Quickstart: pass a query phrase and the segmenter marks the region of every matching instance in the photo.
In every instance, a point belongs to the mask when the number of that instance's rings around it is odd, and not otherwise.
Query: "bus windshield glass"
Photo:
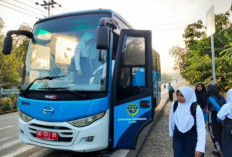
[[[108,64],[107,57],[107,52],[104,50],[100,50],[96,49],[96,39],[97,27],[101,18],[110,16],[107,14],[84,14],[86,15],[71,16],[53,19],[36,24],[33,31],[34,39],[30,41],[26,58],[26,63],[25,72],[23,79],[22,90],[25,90],[31,83],[30,90],[37,90],[66,89],[76,91],[106,91],[106,69]],[[99,54],[103,55],[99,61]],[[56,79],[48,79],[52,77]]]

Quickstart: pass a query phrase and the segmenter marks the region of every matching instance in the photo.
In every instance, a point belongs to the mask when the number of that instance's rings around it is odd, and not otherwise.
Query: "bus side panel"
[[[140,129],[145,123],[151,121],[152,119],[152,115],[151,110],[152,104],[151,106],[150,104],[148,108],[145,108],[141,107],[141,102],[148,101],[151,105],[151,97],[148,97],[140,99],[131,102],[116,106],[114,109],[114,148],[120,149],[121,148],[126,149],[130,149],[134,148],[136,140],[137,135],[137,131],[135,130],[140,130]]]

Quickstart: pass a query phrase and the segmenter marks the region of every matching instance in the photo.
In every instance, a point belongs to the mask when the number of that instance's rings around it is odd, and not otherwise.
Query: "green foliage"
[[[4,27],[4,23],[5,24],[2,18],[0,16],[0,29],[1,31]]]
[[[165,73],[164,72],[161,76],[161,80],[163,83],[163,81],[167,82],[171,82],[172,80],[172,76]]]
[[[16,94],[12,94],[7,97],[10,98],[12,102],[12,107],[15,111],[17,108],[17,95]]]
[[[169,50],[169,54],[175,58],[175,65],[174,70],[177,70],[181,72],[182,74],[184,69],[182,68],[184,65],[186,61],[186,49],[176,46],[175,46],[173,47]]]
[[[22,74],[24,64],[26,56],[27,49],[29,41],[29,39],[24,36],[14,36],[13,39],[13,43],[12,52],[11,54],[6,56],[1,53],[0,54],[0,87],[7,88],[9,88],[13,86],[19,86],[20,84],[20,74]],[[32,30],[28,25],[24,24],[22,24],[21,26],[20,24],[19,30],[25,30],[32,31]],[[3,35],[0,35],[0,49],[2,49],[4,37]],[[4,26],[4,22],[0,17],[0,28],[3,28]]]
[[[200,20],[194,23],[187,25],[185,30],[183,36],[185,42],[186,48],[181,48],[177,46],[173,47],[170,51],[171,56],[175,57],[175,65],[176,65],[175,69],[180,71],[182,77],[192,84],[196,84],[198,82],[203,82],[206,84],[212,82],[212,72],[211,49],[211,38],[206,36],[204,26]],[[232,87],[232,69],[231,71],[232,63],[232,24],[229,19],[231,13],[227,12],[223,14],[215,15],[216,27],[216,31],[214,35],[215,56],[216,70],[216,75],[217,83],[221,89],[226,90]]]
[[[11,98],[7,97],[8,98],[1,98],[3,99],[2,102],[2,111],[11,111],[13,108],[13,103]]]

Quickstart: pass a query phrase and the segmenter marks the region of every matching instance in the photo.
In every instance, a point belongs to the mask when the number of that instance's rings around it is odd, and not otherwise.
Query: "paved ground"
[[[19,157],[43,157],[41,156],[48,157],[73,157],[71,156],[80,157],[93,157],[97,156],[102,153],[93,152],[95,153],[90,153],[86,154],[66,151],[61,151],[48,149],[36,146],[30,145],[25,144],[20,141],[18,137],[18,121],[17,123],[18,114],[16,111],[15,113],[11,113],[3,115],[0,115],[0,157],[14,157],[12,156]]]
[[[170,101],[166,106],[164,110],[164,112],[160,120],[156,126],[153,126],[151,130],[143,147],[138,155],[138,157],[171,157],[173,156],[172,143],[172,138],[169,137],[168,128],[169,111],[171,103]],[[211,153],[213,149],[213,145],[209,135],[209,133],[207,130],[207,137],[206,152],[205,157],[213,157],[212,153]]]

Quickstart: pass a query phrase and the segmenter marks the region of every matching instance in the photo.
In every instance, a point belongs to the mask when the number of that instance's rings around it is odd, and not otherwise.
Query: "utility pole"
[[[55,5],[58,5],[61,9],[62,6],[53,0],[48,0],[50,1],[43,0],[43,3],[41,4],[39,4],[39,2],[34,3],[37,5],[39,5],[48,11],[48,18],[50,16],[50,12],[51,8],[55,8]]]
[[[206,16],[207,25],[207,29],[206,31],[207,37],[211,37],[211,44],[212,60],[212,71],[213,79],[213,83],[216,83],[216,75],[215,60],[214,44],[214,34],[216,30],[215,27],[215,19],[214,10],[214,6],[213,6],[207,11]]]

